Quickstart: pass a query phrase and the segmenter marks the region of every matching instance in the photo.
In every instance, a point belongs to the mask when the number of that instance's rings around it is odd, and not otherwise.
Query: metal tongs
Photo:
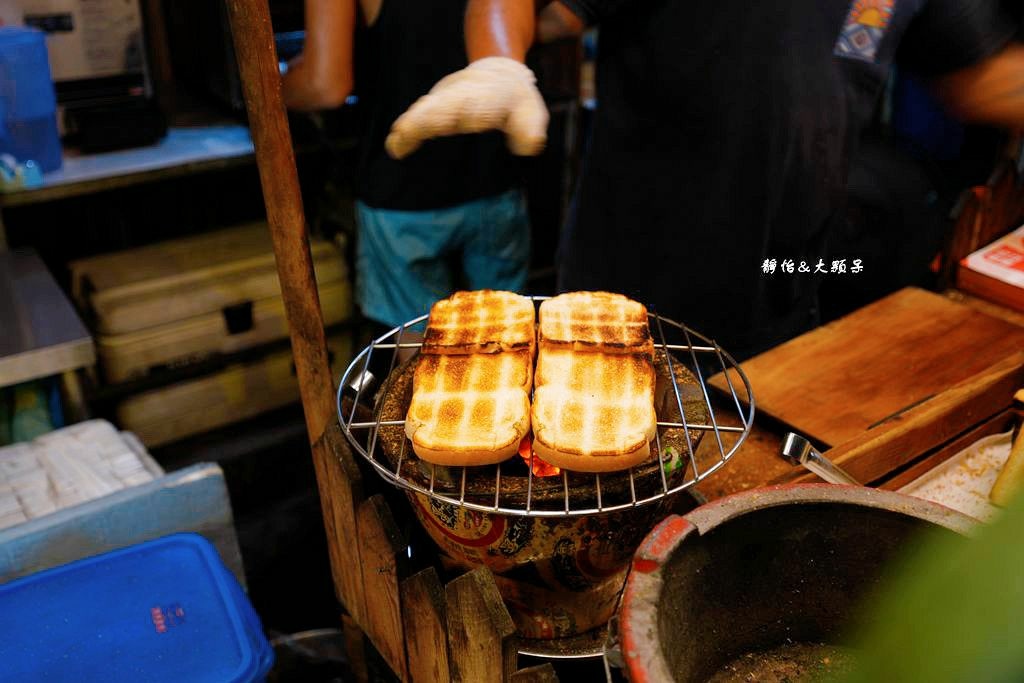
[[[783,458],[794,465],[801,465],[827,482],[837,484],[861,485],[858,481],[841,468],[834,464],[815,449],[807,439],[793,432],[789,432],[785,435],[780,453]]]

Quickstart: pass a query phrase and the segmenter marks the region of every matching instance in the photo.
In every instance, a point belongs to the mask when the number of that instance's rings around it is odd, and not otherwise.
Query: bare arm
[[[305,0],[306,36],[303,52],[291,62],[282,82],[282,93],[286,106],[292,109],[306,111],[333,108],[341,105],[352,91],[353,83],[353,48],[356,13],[356,0]]]
[[[586,26],[582,19],[560,2],[554,1],[543,8],[538,16],[536,32],[538,42],[546,43],[566,38],[581,36]]]
[[[469,0],[466,11],[465,26],[467,56],[470,62],[487,57],[496,56],[507,57],[523,63],[527,51],[533,42],[536,23],[536,0]]]
[[[1024,129],[1024,44],[1012,43],[1001,51],[979,63],[940,78],[936,83],[938,95],[953,113],[964,120],[1007,127]]]

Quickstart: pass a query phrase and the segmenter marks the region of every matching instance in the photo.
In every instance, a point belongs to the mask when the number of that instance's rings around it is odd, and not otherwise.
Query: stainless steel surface
[[[64,372],[95,364],[95,351],[92,338],[71,304],[36,253],[31,250],[19,249],[11,251],[0,251],[0,386],[7,386]]]
[[[827,482],[837,484],[861,485],[858,481],[841,468],[834,464],[814,448],[807,439],[790,431],[785,437],[780,452],[783,458],[794,465],[801,465]]]
[[[756,407],[749,382],[738,364],[713,341],[678,323],[651,313],[649,317],[656,346],[667,354],[672,390],[681,421],[658,420],[658,428],[681,429],[687,434],[683,468],[666,477],[664,466],[660,468],[660,487],[652,493],[640,490],[634,479],[642,464],[623,472],[605,473],[604,477],[628,477],[630,495],[618,501],[608,499],[607,490],[602,497],[602,475],[573,474],[577,476],[593,476],[595,505],[570,494],[568,476],[563,469],[564,503],[557,509],[536,509],[528,489],[524,505],[501,504],[502,464],[472,468],[478,472],[493,471],[493,494],[487,494],[493,505],[466,499],[466,467],[446,469],[457,472],[454,487],[441,490],[435,479],[435,468],[431,465],[428,487],[402,475],[402,458],[416,458],[405,446],[396,466],[389,463],[379,449],[377,436],[382,426],[402,425],[405,421],[382,421],[379,408],[359,379],[368,367],[384,377],[397,367],[400,358],[420,349],[419,338],[428,316],[424,315],[381,336],[358,354],[343,374],[337,396],[338,415],[343,430],[354,449],[372,465],[380,475],[398,487],[420,493],[438,501],[476,511],[520,516],[551,517],[577,516],[617,511],[654,503],[691,487],[719,469],[734,455],[750,432]],[[724,401],[735,410],[742,426],[728,426],[719,423],[701,368],[702,360],[714,370],[706,374],[725,372],[731,394]],[[686,420],[683,395],[671,365],[683,361],[699,380],[700,397],[710,419],[697,423]],[[716,453],[698,463],[688,435],[697,431],[712,432]],[[372,412],[374,420],[357,422],[356,415],[360,407]],[[378,370],[382,355],[390,360],[384,372]],[[664,455],[659,436],[654,443],[654,452]],[[533,483],[532,454],[527,482]],[[741,385],[734,385],[730,376],[739,378]],[[535,296],[533,300],[538,302],[548,298]]]
[[[603,656],[607,632],[606,627],[600,627],[577,635],[558,639],[543,640],[528,638],[520,638],[518,648],[518,654],[547,659],[589,659]]]
[[[373,391],[376,387],[377,381],[375,376],[369,370],[365,370],[360,373],[356,374],[348,384],[348,389],[356,394],[363,392],[368,393]]]

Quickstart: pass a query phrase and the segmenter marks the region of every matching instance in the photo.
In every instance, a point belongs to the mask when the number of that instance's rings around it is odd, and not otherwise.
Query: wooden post
[[[334,416],[333,382],[330,371],[322,317],[307,236],[302,200],[286,113],[281,94],[279,68],[267,0],[227,0],[227,7],[257,161],[291,338],[293,353],[310,443],[317,443]]]
[[[337,429],[328,434],[327,427],[334,424],[334,393],[322,316],[309,247],[301,194],[286,113],[281,94],[277,55],[267,0],[227,0],[227,7],[272,240],[308,434],[315,467],[336,592],[361,628],[365,626],[365,602],[356,509],[362,498],[357,468],[344,466],[347,450]],[[360,656],[361,645],[348,653],[354,659]]]

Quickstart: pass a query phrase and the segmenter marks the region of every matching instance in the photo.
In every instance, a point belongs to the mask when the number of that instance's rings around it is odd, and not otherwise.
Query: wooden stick
[[[227,0],[227,7],[271,233],[272,237],[310,443],[317,443],[334,414],[333,382],[330,371],[322,317],[307,236],[301,194],[285,109],[281,95],[278,63],[267,0]]]

